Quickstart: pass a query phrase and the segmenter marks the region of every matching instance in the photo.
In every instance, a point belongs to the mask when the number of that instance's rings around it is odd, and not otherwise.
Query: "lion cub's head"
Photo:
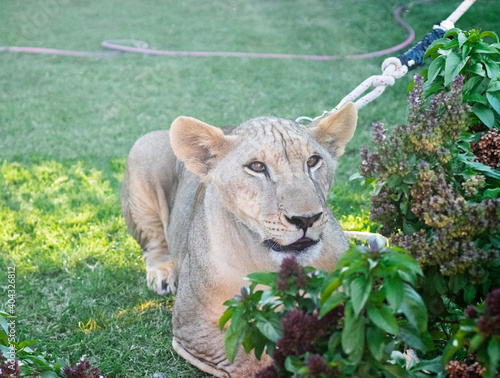
[[[215,187],[222,203],[235,217],[257,235],[258,241],[269,250],[274,260],[279,263],[285,256],[296,255],[301,263],[309,264],[320,254],[322,242],[322,233],[331,215],[326,200],[337,163],[337,158],[343,154],[345,145],[352,137],[356,128],[357,110],[351,102],[336,112],[309,126],[304,126],[290,120],[268,117],[263,117],[250,120],[237,127],[230,135],[224,135],[220,129],[189,117],[178,117],[172,124],[170,134],[172,147],[178,159],[184,162],[188,170],[199,176],[203,181]]]

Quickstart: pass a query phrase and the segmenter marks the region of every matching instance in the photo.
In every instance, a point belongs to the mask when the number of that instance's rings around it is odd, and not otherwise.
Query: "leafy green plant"
[[[422,351],[431,351],[433,347],[432,339],[427,329],[427,312],[424,302],[414,288],[422,272],[417,262],[401,250],[386,248],[384,239],[373,239],[368,246],[353,246],[340,258],[336,269],[328,274],[310,267],[306,268],[300,267],[294,259],[285,259],[279,273],[253,273],[248,276],[250,287],[242,289],[242,295],[224,302],[228,308],[220,319],[221,330],[231,320],[225,335],[225,345],[228,358],[232,362],[241,344],[247,354],[253,350],[258,359],[265,350],[273,357],[273,365],[260,372],[260,376],[329,376],[333,374],[340,376],[409,376],[425,369],[435,373],[443,370],[441,365],[435,361],[424,361],[412,364],[409,371],[395,361],[398,350],[402,352],[407,346]],[[268,289],[256,290],[257,285],[266,285]]]
[[[442,92],[426,102],[422,77],[416,76],[414,89],[409,96],[409,111],[408,124],[396,127],[390,135],[380,122],[373,127],[375,149],[372,153],[367,147],[362,149],[361,173],[366,179],[378,181],[372,201],[371,219],[382,224],[381,233],[391,238],[394,244],[409,251],[421,265],[425,274],[422,292],[427,303],[433,303],[432,310],[434,315],[447,313],[441,297],[444,293],[462,308],[484,295],[493,287],[498,287],[500,262],[498,255],[500,244],[500,203],[499,196],[500,172],[475,161],[466,140],[469,123],[469,106],[461,100],[463,77],[456,77],[449,92]]]
[[[12,321],[16,318],[5,312],[0,310],[0,377],[38,376],[44,378],[54,378],[58,377],[75,378],[101,378],[103,376],[99,369],[91,367],[89,362],[83,357],[75,365],[69,365],[67,361],[53,356],[45,352],[40,352],[30,347],[38,343],[36,340],[28,340],[17,342],[10,337],[8,321]]]
[[[36,340],[16,342],[15,340],[9,340],[9,330],[8,321],[16,319],[5,312],[0,311],[0,352],[4,358],[15,356],[15,362],[6,362],[4,366],[8,372],[11,369],[13,376],[25,376],[35,374],[45,378],[52,377],[58,377],[62,376],[62,368],[67,365],[67,361],[56,359],[44,352],[39,352],[31,348],[32,345],[37,344]]]
[[[446,367],[451,377],[463,376],[466,371],[472,374],[496,374],[498,360],[487,350],[492,347],[496,353],[497,341],[492,341],[478,331],[479,323],[472,320],[460,321],[467,305],[481,303],[490,290],[500,287],[500,172],[494,153],[500,146],[497,129],[500,109],[498,99],[500,92],[498,55],[500,46],[495,33],[463,32],[455,28],[430,46],[426,54],[434,59],[428,69],[415,76],[408,100],[408,122],[389,133],[380,122],[373,125],[374,148],[362,148],[361,178],[367,183],[376,183],[372,204],[371,219],[382,225],[380,232],[390,238],[393,244],[409,251],[422,267],[424,277],[419,283],[418,291],[428,306],[430,315],[429,330],[438,345],[449,344],[444,353],[444,360],[449,361],[455,353],[458,359],[466,353],[477,352],[477,362],[470,360],[471,365],[460,361],[453,361]],[[486,44],[483,38],[492,37],[496,43]],[[469,350],[463,347],[470,341]],[[441,353],[436,349],[433,354]]]
[[[424,87],[427,97],[450,88],[455,78],[459,75],[465,76],[465,84],[463,88],[463,99],[472,106],[471,111],[477,119],[488,127],[500,127],[500,71],[499,60],[500,46],[499,39],[496,33],[489,31],[481,32],[476,30],[464,31],[454,28],[447,31],[443,38],[433,42],[426,52],[425,56],[430,56],[433,60],[428,69],[421,72],[426,79]],[[486,43],[486,38],[493,39],[493,43]]]
[[[458,350],[466,345],[469,352],[475,353],[478,361],[485,369],[483,377],[491,378],[495,377],[500,365],[500,289],[496,289],[488,294],[485,301],[478,306],[471,306],[466,311],[467,318],[461,322],[458,331],[455,333],[445,349],[443,359],[447,362]]]

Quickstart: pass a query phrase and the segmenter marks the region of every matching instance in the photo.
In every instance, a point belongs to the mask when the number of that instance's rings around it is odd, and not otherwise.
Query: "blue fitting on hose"
[[[425,52],[432,42],[443,37],[446,32],[445,30],[440,28],[435,28],[432,32],[428,33],[425,37],[412,48],[403,54],[399,55],[398,58],[402,64],[408,67],[408,70],[411,70],[423,65],[423,59]],[[412,62],[409,64],[410,61],[414,61]]]

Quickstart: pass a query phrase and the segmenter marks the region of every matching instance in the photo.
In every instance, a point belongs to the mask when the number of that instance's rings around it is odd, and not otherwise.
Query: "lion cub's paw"
[[[176,292],[176,275],[174,269],[173,263],[169,261],[167,262],[163,262],[153,267],[147,267],[147,282],[148,286],[151,290],[155,291],[159,294],[168,294]]]

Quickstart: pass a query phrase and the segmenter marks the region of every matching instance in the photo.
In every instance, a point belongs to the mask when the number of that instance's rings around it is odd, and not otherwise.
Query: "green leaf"
[[[489,365],[488,369],[490,373],[493,377],[495,374],[498,370],[500,359],[500,342],[497,338],[493,337],[492,337],[489,342],[488,344],[487,351],[489,359]]]
[[[368,317],[372,323],[381,329],[391,334],[396,335],[398,334],[398,325],[393,315],[387,307],[387,306],[383,305],[379,308],[373,305],[369,305],[367,311]]]
[[[352,247],[342,254],[337,262],[337,265],[336,270],[339,271],[343,269],[345,267],[350,265],[359,260],[361,256],[361,252],[355,247]]]
[[[411,172],[403,179],[403,182],[407,184],[412,185],[418,182],[418,178],[417,180],[415,173]]]
[[[384,331],[377,327],[367,327],[367,336],[366,338],[369,350],[373,356],[377,361],[382,362],[384,355],[385,335]]]
[[[330,336],[328,343],[328,350],[335,350],[337,347],[341,342],[341,332],[337,331]]]
[[[401,279],[398,275],[392,275],[384,278],[384,287],[386,292],[387,300],[389,301],[390,307],[393,312],[397,312],[401,305],[403,298],[403,283]]]
[[[446,31],[445,35],[444,33],[444,38],[447,38],[451,36],[453,37],[457,37],[461,31],[459,28],[454,27]]]
[[[448,282],[448,286],[449,286],[452,293],[456,293],[465,287],[468,281],[466,277],[463,275],[453,275],[455,276],[451,276]]]
[[[447,291],[446,282],[441,272],[437,271],[436,272],[433,276],[433,284],[437,292],[442,295]]]
[[[430,336],[427,332],[421,333],[416,330],[409,324],[401,324],[399,328],[399,338],[409,346],[412,348],[425,352],[433,349],[433,342]]]
[[[250,330],[246,332],[246,334],[242,344],[246,353],[249,354],[253,348],[256,359],[260,360],[265,347],[268,341],[256,327],[250,327]]]
[[[429,67],[428,72],[428,79],[426,82],[426,89],[431,86],[434,81],[444,68],[445,66],[446,60],[445,56],[439,56],[439,57],[432,61],[432,62]]]
[[[500,93],[498,93],[486,92],[486,97],[489,103],[494,110],[500,115]]]
[[[420,332],[426,332],[427,330],[428,315],[426,306],[419,294],[408,284],[404,284],[404,294],[403,299],[400,310],[406,317],[409,321],[410,325]]]
[[[500,248],[500,236],[497,236],[490,234],[488,238],[491,244],[496,248]]]
[[[278,274],[275,272],[254,272],[256,273],[251,273],[247,275],[247,278],[252,282],[268,286],[272,286],[272,284],[276,282],[278,278]]]
[[[40,373],[40,377],[45,378],[57,378],[58,376],[58,374],[53,371],[49,370],[46,370]]]
[[[394,365],[390,365],[384,366],[384,372],[386,377],[395,378],[412,378],[412,375],[406,370],[402,367],[398,365],[392,364]]]
[[[8,346],[9,344],[7,333],[3,332],[0,332],[0,346],[5,345],[3,346]]]
[[[500,80],[496,79],[498,80],[491,80],[488,84],[487,91],[490,92],[500,91]]]
[[[371,276],[366,277],[364,276],[358,276],[352,281],[350,286],[351,292],[351,299],[356,317],[358,317],[365,305],[368,297],[370,294],[372,286],[372,280]]]
[[[387,266],[393,266],[399,269],[404,268],[411,272],[415,275],[419,275],[424,276],[421,268],[414,258],[409,255],[398,253],[387,253],[383,258],[383,264]]]
[[[433,42],[431,44],[427,49],[425,53],[424,58],[431,55],[432,54],[440,49],[444,44],[449,42],[449,39],[447,38],[443,38],[436,40]]]
[[[345,353],[350,354],[357,350],[363,350],[364,348],[365,327],[364,322],[365,317],[355,317],[353,306],[350,300],[345,307],[345,323],[344,328],[342,332],[342,347]]]
[[[327,298],[327,299],[321,306],[320,314],[320,318],[322,317],[331,310],[341,304],[345,302],[346,298],[346,296],[344,292],[335,292],[334,294]]]
[[[461,55],[462,59],[465,59],[470,53],[472,49],[472,47],[466,44],[467,45],[462,46],[462,51]]]
[[[6,319],[2,316],[0,316],[0,325],[3,330],[7,335],[8,333],[8,324]],[[0,331],[1,333],[1,329]]]
[[[489,177],[495,178],[496,179],[500,179],[500,172],[497,171],[499,170],[494,170],[493,168],[479,162],[474,161],[474,155],[470,156],[466,154],[458,154],[457,157],[460,161],[464,163],[468,166],[476,171],[478,171]]]
[[[439,356],[431,360],[422,360],[415,365],[412,369],[412,371],[426,371],[437,374],[446,372],[445,371],[444,366],[442,362],[442,358],[443,357]]]
[[[457,47],[458,47],[458,41],[455,39],[451,40],[450,40],[445,44],[443,45],[441,49],[444,50],[448,50],[453,49]]]
[[[7,346],[5,345],[1,345],[0,343],[0,352],[5,356],[9,356],[10,350],[11,349]]]
[[[470,340],[468,349],[469,349],[470,352],[476,351],[482,343],[483,341],[483,336],[480,334],[475,334]]]
[[[458,33],[458,37],[459,47],[461,48],[463,44],[464,44],[467,39],[466,35],[462,32],[460,32]]]
[[[499,188],[489,189],[485,190],[483,194],[483,198],[494,199],[498,198],[500,193],[500,186]]]
[[[477,104],[473,106],[472,111],[488,128],[490,128],[494,125],[495,117],[493,111],[489,108],[483,105]]]
[[[482,63],[477,63],[473,64],[466,70],[476,75],[478,75],[482,77],[486,77],[486,72],[484,68]]]
[[[475,286],[471,285],[468,285],[464,291],[464,300],[467,304],[471,304],[475,297],[477,293],[477,289]]]
[[[22,349],[30,345],[30,342],[27,340],[20,342],[18,346],[19,349]]]
[[[394,175],[392,175],[388,177],[387,182],[386,182],[388,187],[398,187],[401,185],[402,179],[400,176]]]
[[[247,331],[243,340],[242,345],[246,354],[249,354],[254,347],[254,339],[256,339],[255,335],[260,335],[264,341],[264,345],[266,341],[262,336],[262,335],[256,328],[251,326],[248,332]]]
[[[219,329],[222,331],[225,325],[233,315],[234,310],[233,308],[229,308],[225,310],[223,314],[219,320]]]
[[[242,311],[237,311],[242,309],[238,309],[234,311],[232,320],[230,325],[225,333],[225,349],[226,355],[229,361],[233,363],[235,358],[242,343],[245,337],[246,332],[249,327],[249,323],[241,319],[241,315]]]
[[[296,374],[300,374],[300,370],[303,366],[303,363],[298,357],[292,356],[288,356],[285,361],[285,368],[288,372]]]
[[[363,176],[358,172],[357,172],[355,173],[354,173],[349,177],[348,182],[350,182],[356,180],[363,180],[366,178]]]
[[[447,87],[458,75],[467,62],[468,59],[462,60],[461,56],[452,51],[447,55],[445,66],[445,73],[444,86]]]
[[[473,52],[479,54],[498,54],[498,50],[494,47],[486,43],[480,42],[478,42],[473,48]]]
[[[342,282],[339,277],[336,274],[333,279],[328,284],[322,291],[321,296],[321,302],[324,303],[331,295],[337,288],[341,286]]]
[[[411,235],[416,232],[415,228],[405,220],[403,220],[403,231],[405,235]],[[407,210],[407,203],[401,203],[401,207],[400,207],[403,214],[405,214]]]
[[[466,100],[466,101],[473,104],[476,103],[482,104],[483,105],[488,106],[488,101],[485,97],[478,93],[472,93],[464,99]]]
[[[279,338],[281,337],[281,333],[280,320],[277,314],[271,315],[269,319],[265,318],[261,313],[256,313],[255,316],[256,326],[263,335],[273,342],[276,343]]]
[[[499,42],[499,38],[497,34],[495,32],[491,31],[483,31],[479,36],[480,39],[487,37],[490,37],[494,39],[497,43]]]
[[[485,58],[484,64],[486,69],[487,75],[490,79],[495,79],[499,77],[500,75],[500,70],[498,62],[492,60],[488,58]]]
[[[483,78],[478,76],[474,76],[466,81],[465,82],[462,90],[465,98],[466,97],[469,96],[475,89],[475,88],[483,79]]]
[[[36,365],[40,368],[45,368],[49,367],[47,360],[41,356],[33,355],[29,355],[31,356],[26,356],[25,359],[30,360]]]
[[[435,267],[432,267],[427,270],[425,275],[423,281],[422,285],[424,290],[424,293],[431,296],[435,294],[436,292],[436,288],[433,281],[434,281],[434,277],[437,273],[438,274]]]
[[[460,328],[450,340],[444,349],[443,354],[443,362],[446,364],[456,352],[458,350],[469,340],[468,336],[468,332],[461,329]]]

